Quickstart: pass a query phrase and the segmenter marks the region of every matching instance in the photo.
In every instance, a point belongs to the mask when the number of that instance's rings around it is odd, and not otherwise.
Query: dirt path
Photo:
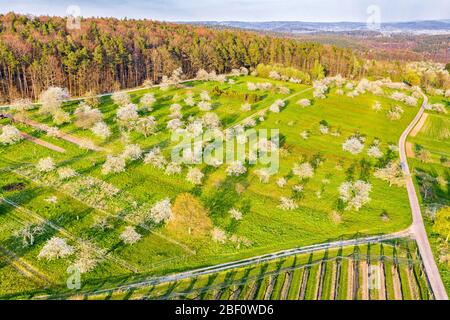
[[[238,300],[239,296],[241,292],[241,287],[239,286],[237,286],[230,296],[230,299],[228,300]]]
[[[354,263],[353,259],[350,259],[349,261],[348,268],[347,273],[348,271],[347,290],[347,300],[353,300],[354,298],[353,294],[354,288]]]
[[[336,284],[337,268],[337,264],[334,260],[332,263],[331,278],[330,296],[327,298],[330,300],[335,300]]]
[[[378,291],[379,295],[379,300],[385,300],[387,299],[386,292],[385,272],[385,266],[383,262],[384,261],[380,261],[379,267],[380,277],[380,282]]]
[[[360,262],[361,282],[362,280],[361,286],[362,300],[369,300],[368,280],[368,264],[366,260]]]
[[[264,300],[270,300],[272,293],[276,278],[275,274],[274,276],[269,277],[268,285],[264,294]]]
[[[309,267],[304,270],[301,283],[300,289],[300,293],[298,298],[299,300],[303,300],[305,299],[306,289],[307,284],[309,275]]]
[[[89,141],[72,135],[60,132],[54,135],[58,138],[77,145],[82,148],[87,149],[93,151],[104,151],[104,148],[96,146]],[[39,130],[44,131],[47,129],[47,126],[31,119],[15,117],[9,114],[4,115],[10,118],[14,122],[21,123]]]
[[[394,266],[392,266],[392,272],[394,295],[395,300],[401,300],[403,299],[401,289],[401,285],[398,271],[396,267]]]
[[[407,273],[408,283],[411,294],[411,296],[412,300],[419,300],[419,294],[417,284],[413,273],[412,268],[408,267],[407,269]]]
[[[292,272],[287,272],[285,275],[285,277],[281,292],[280,296],[280,300],[287,300],[288,295],[292,278]]]
[[[316,288],[315,292],[316,300],[322,300],[322,289],[324,273],[325,273],[324,262],[323,262],[321,263],[320,263],[316,278]]]
[[[65,151],[66,150],[62,148],[50,143],[35,137],[26,133],[22,132],[20,132],[21,137],[24,139],[41,146],[60,153],[64,153]],[[1,124],[0,126],[0,130],[2,128]]]
[[[408,142],[406,142],[406,153],[407,157],[411,158],[415,158],[415,152],[414,152],[412,143]]]
[[[21,132],[21,136],[25,139],[36,144],[51,150],[61,153],[65,153],[65,149],[40,139],[32,136],[26,133]]]
[[[420,132],[424,125],[428,117],[428,113],[423,113],[422,117],[421,118],[417,124],[411,132],[410,135],[412,137],[414,137]]]
[[[252,281],[254,282],[250,283],[251,287],[247,294],[245,298],[245,300],[253,300],[254,297],[256,292],[258,282],[256,281]]]

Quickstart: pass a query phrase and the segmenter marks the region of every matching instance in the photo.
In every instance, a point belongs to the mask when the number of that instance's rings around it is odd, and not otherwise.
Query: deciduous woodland
[[[141,85],[147,80],[155,83],[159,82],[163,75],[169,75],[180,66],[187,77],[194,76],[201,69],[223,73],[242,66],[249,68],[254,67],[261,63],[270,64],[279,63],[299,69],[309,74],[312,79],[320,77],[322,73],[332,76],[338,74],[350,78],[360,78],[372,75],[381,76],[388,76],[397,81],[402,80],[401,64],[384,64],[368,63],[348,49],[305,42],[299,40],[266,36],[248,32],[220,30],[144,20],[119,20],[112,18],[90,18],[81,20],[81,29],[72,30],[66,29],[66,19],[59,17],[31,17],[11,13],[0,16],[0,100],[9,101],[23,97],[36,99],[42,91],[51,86],[67,87],[71,96],[79,96],[91,92],[109,92],[122,88],[129,88]],[[439,86],[439,80],[432,85]]]

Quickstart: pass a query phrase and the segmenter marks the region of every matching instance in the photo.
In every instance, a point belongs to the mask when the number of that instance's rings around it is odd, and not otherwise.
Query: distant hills
[[[214,27],[225,27],[268,32],[295,33],[321,33],[358,32],[362,32],[373,31],[381,33],[401,33],[424,34],[450,34],[450,20],[436,20],[432,21],[418,21],[402,22],[382,23],[377,31],[369,28],[366,23],[356,22],[329,22],[331,23],[322,22],[281,21],[255,22],[229,21],[220,22],[216,21],[182,22],[184,23],[209,26]]]

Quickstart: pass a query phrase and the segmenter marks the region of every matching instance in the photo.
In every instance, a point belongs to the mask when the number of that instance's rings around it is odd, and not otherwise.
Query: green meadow
[[[236,84],[195,81],[184,83],[182,87],[163,91],[158,88],[141,89],[131,92],[131,101],[137,104],[145,93],[154,93],[156,100],[152,111],[139,110],[139,116],[154,116],[158,123],[158,132],[148,137],[133,131],[123,136],[115,119],[117,108],[109,96],[102,97],[99,107],[113,134],[104,141],[88,130],[78,128],[72,123],[59,126],[60,131],[81,138],[89,139],[103,151],[89,151],[62,139],[51,137],[27,125],[16,123],[17,129],[64,149],[65,153],[59,153],[27,140],[0,148],[0,196],[6,200],[0,203],[0,247],[11,255],[0,260],[1,296],[8,297],[30,297],[36,294],[66,292],[67,269],[77,257],[49,261],[36,258],[47,241],[54,235],[65,239],[73,247],[88,242],[94,252],[104,258],[92,271],[82,275],[82,290],[92,290],[117,286],[149,276],[163,275],[245,258],[281,250],[340,239],[390,233],[407,229],[411,222],[409,203],[405,189],[375,178],[372,171],[398,156],[397,152],[389,150],[389,145],[397,145],[399,137],[418,111],[418,107],[410,107],[386,97],[374,95],[367,93],[353,98],[336,94],[334,87],[323,100],[313,99],[313,89],[309,86],[247,76],[234,78]],[[189,166],[184,166],[181,174],[166,176],[164,171],[144,163],[142,159],[127,163],[125,172],[103,175],[101,168],[108,154],[118,155],[127,144],[137,144],[146,152],[158,145],[168,160],[175,143],[166,127],[170,117],[169,107],[175,102],[182,106],[183,119],[202,116],[205,112],[184,103],[187,92],[193,92],[195,101],[203,90],[209,91],[214,112],[219,116],[223,130],[239,124],[248,117],[271,106],[278,99],[287,99],[280,113],[266,112],[263,121],[258,121],[254,129],[279,129],[281,151],[279,171],[263,184],[255,173],[262,165],[246,165],[247,173],[237,177],[226,176],[226,164],[216,168],[202,164],[196,165],[205,174],[202,185],[196,186],[185,179]],[[177,209],[174,222],[166,225],[138,225],[135,230],[143,237],[136,244],[126,245],[119,236],[130,223],[127,217],[139,209],[145,210],[167,197]],[[364,180],[371,184],[370,201],[358,211],[345,210],[339,200],[339,187],[344,181]],[[57,167],[72,167],[79,175],[67,181],[58,180],[54,172],[42,174],[35,169],[38,159],[53,157]],[[37,236],[32,246],[24,246],[16,232],[28,223],[39,223],[46,222],[45,232]],[[105,182],[119,190],[117,195],[108,196],[99,191],[79,189],[80,181],[87,176]],[[425,144],[439,136],[449,120],[434,114],[432,118],[442,131],[431,125],[425,136],[417,135],[418,143]],[[317,163],[313,178],[303,181],[291,173],[294,165],[305,161]],[[363,153],[353,155],[342,150],[342,144],[355,133],[365,138]],[[389,121],[385,112],[395,105],[401,106],[405,110],[400,120]],[[275,88],[268,90],[248,91],[247,82],[271,82]],[[53,125],[51,117],[39,114],[37,110],[30,110],[26,116],[43,124]],[[367,148],[377,140],[384,156],[380,159],[369,158]],[[281,197],[294,198],[298,205],[297,209],[286,211],[279,207]],[[228,239],[223,243],[211,241],[212,227],[223,229]],[[190,199],[199,213],[190,221],[190,209],[183,211],[184,198]],[[112,227],[104,231],[93,227],[97,220],[107,217]],[[436,141],[427,148],[436,153],[449,151]],[[234,207],[243,213],[242,220],[233,220],[228,211]],[[72,114],[79,102],[67,102],[62,108]],[[302,108],[296,102],[304,97],[312,100],[312,106]],[[291,93],[283,94],[275,89],[276,84],[289,87]],[[319,129],[324,120],[329,124],[329,134],[322,134]],[[301,195],[295,195],[292,189],[297,184],[304,185]],[[253,106],[250,111],[241,111],[241,105],[247,101]],[[17,280],[27,276],[37,279],[35,283]],[[371,108],[379,100],[383,109],[377,112]],[[287,180],[282,188],[275,182],[282,177]],[[8,125],[10,120],[1,118],[0,125]],[[308,140],[301,137],[303,131],[310,133]],[[267,285],[283,286],[271,279]],[[191,227],[198,227],[200,232],[191,234]],[[434,170],[434,164],[428,164],[426,170]],[[253,293],[261,298],[264,291]]]

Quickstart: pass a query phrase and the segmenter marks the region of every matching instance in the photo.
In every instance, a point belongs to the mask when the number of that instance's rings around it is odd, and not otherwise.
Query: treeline
[[[90,18],[81,20],[81,29],[71,30],[66,29],[66,19],[59,17],[31,17],[10,13],[5,15],[0,15],[0,99],[11,100],[21,97],[29,97],[35,99],[41,91],[51,85],[66,87],[73,96],[81,95],[89,91],[104,92],[141,85],[146,79],[156,82],[180,66],[188,77],[194,76],[199,69],[214,70],[219,73],[224,73],[241,66],[254,67],[261,63],[272,64],[279,63],[310,72],[319,62],[330,75],[340,73],[344,76],[359,75],[364,72],[361,61],[354,56],[350,50],[290,39],[271,37],[249,32],[214,30],[205,28],[144,20],[119,20],[111,18]]]

